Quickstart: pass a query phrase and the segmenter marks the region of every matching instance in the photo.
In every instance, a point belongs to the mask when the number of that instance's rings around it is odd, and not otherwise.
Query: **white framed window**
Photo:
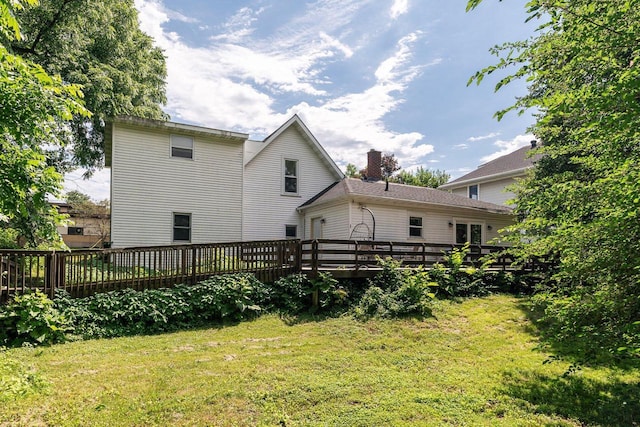
[[[455,221],[454,231],[455,230],[454,244],[464,244],[468,242],[473,245],[479,245],[483,244],[484,224],[476,221],[459,219]]]
[[[409,216],[409,237],[423,237],[423,218],[420,216]]]
[[[299,190],[298,173],[298,160],[290,159],[284,159],[283,164],[283,189],[285,194],[297,195]]]
[[[190,213],[177,213],[173,212],[173,241],[180,242],[191,242],[191,234],[192,218]]]
[[[297,238],[297,225],[292,225],[288,224],[290,225],[285,225],[285,237],[288,239],[293,239]]]
[[[171,156],[174,157],[193,159],[193,138],[191,137],[176,135],[171,135]]]
[[[468,186],[468,196],[470,199],[479,200],[479,185],[477,184],[473,185]]]

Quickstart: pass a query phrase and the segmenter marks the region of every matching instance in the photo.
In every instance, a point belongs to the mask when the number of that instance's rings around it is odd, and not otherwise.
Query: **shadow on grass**
[[[519,372],[505,375],[503,392],[515,399],[524,401],[525,409],[539,413],[565,417],[577,420],[584,425],[629,426],[640,425],[640,385],[637,381],[633,382],[626,382],[613,378],[609,378],[605,381],[589,379],[579,375],[560,376],[556,377],[544,375],[533,372]]]
[[[596,331],[591,335],[575,336],[561,340],[556,337],[550,327],[540,321],[544,313],[534,309],[528,298],[523,298],[519,304],[519,308],[525,315],[529,321],[524,330],[531,335],[537,337],[539,341],[539,348],[553,354],[549,361],[558,360],[567,361],[573,365],[614,367],[619,369],[628,370],[640,369],[640,358],[610,350],[614,342],[608,337],[606,331],[600,332]]]

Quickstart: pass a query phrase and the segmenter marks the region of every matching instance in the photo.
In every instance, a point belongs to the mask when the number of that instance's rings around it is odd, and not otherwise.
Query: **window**
[[[468,187],[468,197],[471,199],[479,200],[479,189],[477,183],[476,185],[472,185]]]
[[[422,237],[422,228],[423,226],[422,217],[409,216],[409,236],[412,237]]]
[[[83,227],[68,227],[67,235],[82,235],[84,234],[84,230]]]
[[[457,222],[455,230],[455,244],[464,244],[468,242],[475,245],[479,245],[482,244],[482,231],[483,225],[481,224],[463,223]]]
[[[284,159],[284,193],[298,194],[298,160],[290,160]]]
[[[171,135],[171,157],[178,157],[190,159],[194,158],[193,157],[193,138],[183,136]]]
[[[297,226],[295,225],[285,225],[285,234],[286,238],[293,238],[293,239],[297,238]]]
[[[181,213],[173,213],[173,241],[185,241],[189,242],[191,239],[191,214]]]

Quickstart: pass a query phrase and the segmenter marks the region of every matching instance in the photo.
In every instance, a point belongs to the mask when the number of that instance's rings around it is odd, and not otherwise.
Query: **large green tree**
[[[598,347],[627,349],[640,347],[640,189],[640,0],[530,0],[526,6],[530,19],[541,18],[537,35],[528,40],[503,45],[492,50],[499,58],[498,63],[477,73],[471,80],[479,83],[487,74],[505,72],[496,89],[518,78],[526,78],[530,90],[510,107],[496,114],[500,117],[507,111],[533,109],[537,119],[531,130],[543,143],[538,152],[544,155],[529,177],[516,187],[517,213],[521,221],[509,230],[522,258],[533,256],[556,262],[558,267],[554,285],[548,295],[547,315],[556,325],[556,332],[560,338],[589,337],[584,352]],[[470,0],[467,9],[475,8],[482,0]]]
[[[437,169],[433,170],[424,168],[421,166],[413,172],[411,172],[404,170],[400,171],[399,173],[390,179],[390,181],[403,183],[409,185],[436,188],[445,183],[449,180],[450,175],[443,171]]]
[[[15,13],[25,6],[33,5],[36,0],[0,0],[0,228],[5,229],[10,226],[18,231],[32,246],[41,241],[52,241],[59,240],[55,224],[63,218],[47,202],[47,194],[58,195],[61,189],[62,177],[47,161],[46,149],[64,147],[69,129],[66,124],[73,116],[88,117],[89,113],[82,105],[81,94],[77,86],[64,83],[60,77],[49,75],[41,66],[13,54],[8,44],[21,38],[20,28]]]
[[[106,118],[118,115],[129,115],[159,119],[166,118],[160,107],[166,101],[165,90],[166,65],[162,51],[153,45],[153,40],[140,30],[137,13],[132,0],[41,0],[37,6],[25,8],[17,14],[22,30],[23,38],[11,40],[10,47],[15,53],[41,66],[51,75],[60,75],[65,82],[80,85],[83,91],[86,108],[93,113],[90,117],[75,114],[69,122],[72,132],[66,135],[73,143],[66,146],[66,152],[51,152],[52,160],[57,160],[58,169],[84,166],[91,171],[102,166],[104,154],[104,127]]]

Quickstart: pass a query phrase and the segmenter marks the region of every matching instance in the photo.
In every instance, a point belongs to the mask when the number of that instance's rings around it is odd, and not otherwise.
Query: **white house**
[[[296,208],[310,198],[344,176],[298,116],[294,116],[263,141],[251,141],[246,134],[162,121],[125,117],[116,118],[107,125],[106,140],[106,166],[111,168],[112,247],[119,247],[277,239],[301,237],[302,223]]]
[[[486,244],[498,236],[498,230],[512,223],[511,208],[467,198],[436,189],[377,181],[373,182],[352,178],[346,178],[298,208],[304,218],[305,228],[305,238],[382,240],[387,241],[407,241],[450,244],[470,242],[474,244]]]
[[[303,221],[296,208],[332,184],[342,179],[344,175],[298,116],[294,116],[263,141],[247,141],[245,145],[244,173],[243,222],[243,240],[261,240],[303,237]]]
[[[297,238],[311,238],[407,240],[449,244],[467,241],[485,244],[498,235],[496,231],[512,221],[509,208],[433,189],[344,178],[343,174],[298,116],[294,116],[263,141],[248,140],[246,134],[162,121],[125,117],[116,118],[106,125],[106,165],[111,168],[111,238],[113,247],[121,247]],[[380,168],[380,152],[373,150],[368,153],[368,169],[373,172]],[[379,175],[371,172],[369,179],[378,179]]]
[[[502,205],[506,205],[507,201],[514,198],[514,194],[505,189],[519,179],[525,177],[527,170],[533,167],[539,156],[529,156],[528,154],[531,149],[536,147],[536,141],[531,141],[531,146],[525,146],[513,152],[481,165],[475,170],[443,185],[438,189],[450,191],[455,194],[474,199]]]
[[[111,168],[111,238],[113,247],[123,247],[230,241],[242,240],[243,159],[244,143],[249,135],[170,122],[126,117],[119,117],[108,124],[106,134],[106,166]]]

